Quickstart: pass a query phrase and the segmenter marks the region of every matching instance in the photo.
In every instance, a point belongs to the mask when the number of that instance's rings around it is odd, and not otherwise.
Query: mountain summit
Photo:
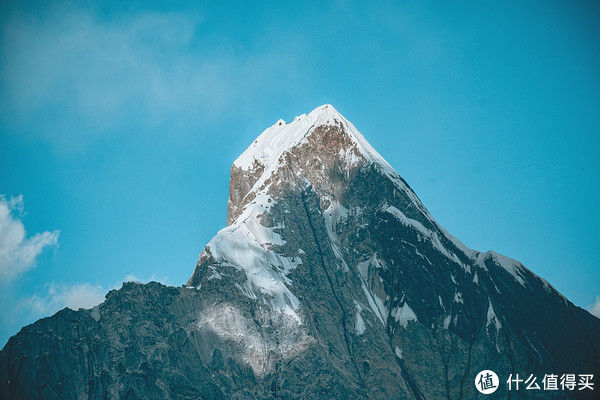
[[[246,204],[240,204],[250,195],[258,190],[264,185],[265,181],[285,164],[285,157],[299,147],[309,149],[313,146],[318,145],[320,152],[327,153],[327,158],[338,156],[346,167],[350,168],[360,160],[368,161],[378,166],[389,173],[395,174],[392,168],[363,137],[352,124],[348,121],[331,105],[324,105],[307,114],[298,115],[289,125],[280,120],[261,134],[251,145],[234,163],[231,170],[230,195],[228,213],[228,225],[237,215],[236,210]],[[330,131],[331,137],[322,137],[320,143],[315,143],[315,127],[321,131],[326,127],[335,127],[339,129]],[[316,137],[321,133],[317,132]]]
[[[477,397],[473,379],[480,370],[493,369],[504,381],[510,374],[581,373],[598,375],[600,363],[600,320],[572,304],[545,281],[514,260],[493,252],[480,252],[467,248],[436,222],[406,182],[332,105],[324,105],[287,123],[281,119],[263,132],[236,161],[231,169],[227,224],[205,247],[187,284],[182,288],[126,283],[121,290],[109,292],[104,303],[90,310],[64,310],[27,327],[11,339],[0,355],[0,398],[39,398],[308,399],[457,399]],[[595,392],[509,392],[501,385],[498,398],[592,398]]]

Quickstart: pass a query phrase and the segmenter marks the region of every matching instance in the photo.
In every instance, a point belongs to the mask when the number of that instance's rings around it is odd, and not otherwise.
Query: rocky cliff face
[[[64,311],[27,327],[10,340],[0,355],[0,398],[45,398],[289,399],[456,399],[477,397],[473,381],[478,371],[490,368],[501,376],[553,373],[600,373],[600,321],[564,298],[551,285],[514,260],[493,252],[480,253],[466,247],[438,225],[403,179],[333,107],[326,104],[288,124],[280,120],[262,134],[232,165],[227,224],[206,246],[186,287],[178,288],[130,283],[108,294],[105,302],[91,310]],[[502,384],[494,398],[536,398],[593,397],[594,392],[507,392]]]

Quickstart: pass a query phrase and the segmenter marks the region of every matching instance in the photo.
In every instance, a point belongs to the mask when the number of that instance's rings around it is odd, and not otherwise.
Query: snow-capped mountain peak
[[[536,329],[544,322],[517,306],[526,297],[535,299],[532,307],[541,312],[540,304],[548,304],[568,315],[574,307],[548,283],[534,274],[517,261],[491,251],[483,253],[468,248],[437,223],[405,181],[372,147],[351,123],[330,105],[324,105],[287,123],[281,120],[263,132],[232,166],[228,207],[228,225],[211,240],[201,254],[196,269],[187,284],[192,287],[207,288],[230,280],[229,289],[247,301],[259,303],[263,313],[276,320],[285,340],[309,342],[312,333],[328,330],[314,313],[336,322],[336,354],[344,354],[357,364],[352,368],[361,376],[359,361],[366,353],[356,354],[362,343],[386,343],[393,361],[402,365],[415,354],[428,354],[430,343],[415,342],[415,338],[432,337],[437,346],[460,346],[464,363],[470,359],[468,347],[476,341],[483,348],[482,359],[490,359],[512,351],[514,339],[523,351],[543,355],[552,341],[536,337]],[[280,349],[264,363],[254,364],[256,373],[269,374],[277,361],[288,357],[286,350]],[[248,359],[262,358],[261,352],[249,351]],[[418,399],[421,388],[412,392]]]
[[[250,199],[255,198],[259,190],[265,190],[265,185],[272,180],[275,172],[283,168],[306,171],[320,169],[312,175],[320,180],[325,177],[323,172],[326,167],[333,168],[347,172],[358,165],[369,164],[393,181],[399,189],[406,192],[415,206],[421,210],[425,216],[429,214],[415,194],[385,159],[378,153],[355,127],[329,103],[316,108],[309,113],[296,116],[292,122],[288,123],[281,119],[261,133],[258,137],[234,162],[231,169],[230,196],[228,210],[228,225],[233,222]],[[307,178],[305,173],[303,179]]]
[[[491,369],[504,378],[516,373],[600,373],[600,320],[573,305],[546,282],[517,261],[491,251],[482,253],[469,249],[436,222],[404,180],[376,152],[349,121],[327,104],[286,123],[282,119],[264,132],[232,166],[227,224],[205,247],[185,288],[130,284],[108,294],[106,302],[92,310],[66,311],[24,329],[0,355],[0,398],[185,398],[304,399],[400,399],[474,398],[479,395],[472,383],[478,370]],[[568,391],[556,391],[557,397],[548,397],[548,392],[521,391],[531,398],[570,398]],[[57,354],[58,363],[48,363],[48,354]],[[500,387],[497,394],[504,399],[509,394]]]
[[[344,128],[344,132],[362,155],[371,161],[380,163],[385,166],[391,168],[379,153],[371,146],[351,123],[330,104],[326,104],[316,108],[309,113],[296,116],[291,123],[287,123],[281,119],[261,133],[258,137],[235,161],[233,166],[244,170],[256,169],[258,165],[267,168],[278,162],[281,156],[292,148],[306,142],[307,138],[316,127],[338,125]]]

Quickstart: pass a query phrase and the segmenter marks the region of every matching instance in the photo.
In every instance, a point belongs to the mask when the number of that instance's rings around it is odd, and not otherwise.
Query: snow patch
[[[348,217],[348,210],[335,199],[329,198],[330,203],[327,209],[323,213],[327,233],[335,256],[341,263],[345,272],[350,271],[342,255],[339,237],[337,235],[337,224]]]
[[[369,267],[385,269],[386,267],[385,263],[377,258],[377,253],[374,253],[368,260],[362,261],[357,264],[357,269],[361,277],[365,280],[369,279],[368,278]]]
[[[370,293],[365,284],[361,278],[361,286],[366,297],[370,307],[373,312],[382,323],[385,327],[387,319],[387,311],[384,315],[382,312],[378,307],[378,306],[373,298],[372,294]],[[385,311],[385,306],[384,309]]]
[[[306,349],[314,341],[305,332],[297,320],[284,313],[269,313],[265,315],[259,311],[255,317],[260,320],[261,324],[249,319],[234,305],[226,303],[207,308],[204,313],[200,314],[197,323],[199,329],[209,328],[220,337],[239,346],[242,360],[250,365],[256,375],[262,377],[272,370],[276,357],[285,358],[291,357]],[[272,324],[277,326],[278,333],[276,338],[270,337],[259,327],[265,324]]]
[[[395,207],[390,205],[385,205],[382,209],[386,212],[390,213],[404,225],[414,229],[430,240],[434,247],[448,258],[452,260],[459,265],[463,266],[467,271],[471,268],[466,265],[460,260],[456,254],[446,248],[442,243],[437,233],[427,228],[420,222],[408,217],[401,211]]]
[[[462,298],[462,293],[457,291],[455,294],[454,298],[454,302],[457,303],[464,303],[463,296]]]
[[[500,254],[493,251],[486,251],[488,252],[478,254],[476,261],[478,265],[486,269],[485,260],[491,258],[495,263],[503,268],[513,276],[515,280],[523,286],[525,286],[525,281],[523,276],[523,272],[524,268],[522,264],[515,260]]]
[[[405,328],[407,327],[410,321],[417,321],[417,317],[416,315],[409,305],[405,302],[402,307],[397,307],[392,310],[391,314],[398,323]]]
[[[362,310],[363,310],[361,305],[357,302],[355,301],[356,310],[355,329],[356,333],[360,336],[361,335],[365,332],[366,326],[365,328],[365,323],[361,315]]]
[[[502,325],[497,316],[490,301],[489,300],[489,304],[487,314],[487,318],[486,327],[492,324],[496,327],[497,332],[501,329]]]
[[[207,279],[208,280],[212,280],[214,279],[221,280],[222,278],[221,274],[215,268],[211,266],[209,266],[210,269],[212,273]]]
[[[245,273],[247,280],[241,289],[244,294],[250,298],[267,297],[267,301],[276,310],[284,312],[299,318],[295,311],[299,306],[299,301],[286,285],[291,283],[287,275],[292,270],[302,263],[299,257],[289,258],[272,251],[266,246],[269,235],[265,231],[260,229],[261,224],[237,223],[220,231],[208,244],[205,250],[210,252],[217,264],[221,264],[231,266]],[[212,277],[217,278],[213,271]]]
[[[387,212],[391,214],[399,220],[403,225],[412,227],[422,233],[425,237],[430,237],[432,232],[428,229],[421,223],[413,219],[409,218],[401,211],[395,207],[390,205],[388,205],[383,207],[383,211]]]
[[[396,346],[394,350],[395,355],[399,358],[402,359],[403,359],[403,353],[401,348],[400,350],[400,348]]]
[[[380,314],[382,316],[384,325],[386,325],[388,316],[388,311],[386,307],[385,306],[385,301],[375,294],[373,294],[373,299]]]
[[[446,330],[449,328],[451,320],[451,315],[449,315],[445,317],[443,321],[443,329],[447,329]]]

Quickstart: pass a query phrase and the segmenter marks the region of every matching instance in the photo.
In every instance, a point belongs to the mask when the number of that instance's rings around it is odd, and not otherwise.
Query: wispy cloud
[[[4,195],[0,195],[0,280],[6,281],[18,276],[33,267],[38,256],[46,246],[56,246],[58,243],[59,231],[39,233],[30,237],[26,237],[26,230],[20,218],[23,214],[24,206],[22,195],[15,197],[8,198]]]
[[[594,303],[589,306],[589,310],[591,314],[599,318],[600,318],[600,296],[597,296]]]
[[[292,58],[274,54],[234,52],[213,43],[209,53],[202,44],[207,40],[200,34],[201,17],[169,13],[146,13],[125,17],[105,18],[90,10],[61,9],[43,16],[15,16],[4,25],[0,44],[5,55],[0,63],[0,92],[4,98],[0,103],[0,118],[14,131],[42,136],[64,147],[85,146],[106,133],[114,133],[126,129],[131,132],[168,127],[169,131],[198,128],[203,120],[217,118],[235,107],[239,111],[244,99],[257,93],[268,95],[273,76],[289,76],[294,73]]]

